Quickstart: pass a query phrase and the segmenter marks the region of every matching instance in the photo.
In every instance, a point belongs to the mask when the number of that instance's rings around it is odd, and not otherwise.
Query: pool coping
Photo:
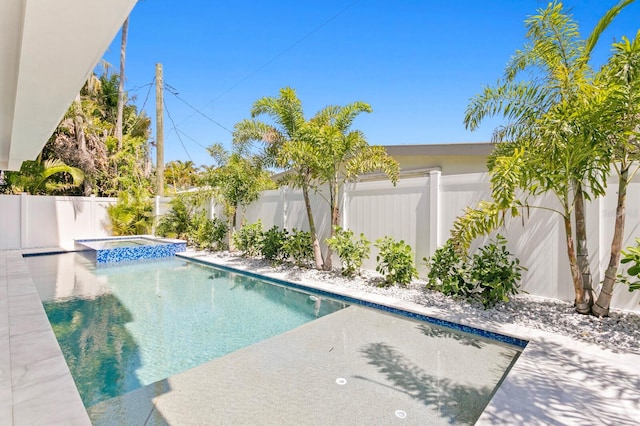
[[[640,386],[640,354],[619,353],[569,338],[525,327],[488,321],[476,324],[463,315],[384,296],[357,291],[326,283],[299,282],[282,272],[266,272],[255,268],[241,268],[202,252],[189,251],[178,256],[181,257],[287,282],[307,288],[405,311],[525,340],[529,342],[476,424],[637,424],[640,420],[640,396],[637,390]],[[90,421],[81,400],[22,257],[24,253],[60,251],[51,249],[0,251],[0,347],[9,349],[0,351],[0,419],[11,419],[10,425],[47,423],[89,425]]]

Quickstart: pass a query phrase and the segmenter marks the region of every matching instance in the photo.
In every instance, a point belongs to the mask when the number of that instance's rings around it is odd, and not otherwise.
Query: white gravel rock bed
[[[234,253],[220,252],[207,254],[205,256],[215,262],[216,258],[230,265],[259,272],[278,272],[298,281],[321,282],[375,294],[378,294],[462,314],[467,320],[480,319],[523,326],[569,337],[615,351],[640,354],[640,314],[629,312],[612,310],[609,317],[605,318],[577,314],[571,303],[521,294],[514,297],[507,303],[499,303],[495,307],[485,310],[481,304],[453,299],[442,294],[426,289],[426,282],[422,280],[415,280],[405,288],[400,286],[382,287],[378,286],[382,279],[380,274],[372,271],[363,271],[362,275],[351,280],[341,276],[339,270],[325,271],[302,268],[288,264],[272,266],[265,260],[243,258]]]

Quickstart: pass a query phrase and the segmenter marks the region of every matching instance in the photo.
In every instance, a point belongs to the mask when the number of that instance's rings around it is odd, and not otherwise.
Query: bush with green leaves
[[[470,271],[471,278],[477,289],[477,296],[485,308],[491,307],[500,301],[508,302],[510,295],[518,294],[519,288],[519,283],[521,279],[521,272],[527,269],[520,265],[520,261],[508,252],[506,248],[506,239],[498,234],[495,240],[480,248],[478,253],[473,254]]]
[[[261,253],[261,246],[263,235],[262,223],[259,219],[256,223],[243,225],[240,229],[233,234],[233,242],[236,248],[241,251],[244,256],[253,257],[258,257]]]
[[[110,229],[113,236],[136,235],[145,235],[151,233],[155,218],[154,217],[153,203],[150,196],[145,190],[138,188],[134,188],[130,191],[124,191],[119,194],[117,203],[107,207],[107,211],[110,221]]]
[[[439,291],[446,295],[456,297],[470,297],[474,292],[474,286],[471,281],[469,272],[469,268],[464,259],[459,256],[454,247],[453,242],[450,238],[444,245],[436,250],[431,258],[423,258],[429,271],[427,277],[427,288]]]
[[[277,264],[284,262],[287,258],[288,254],[285,250],[285,245],[288,239],[288,231],[285,229],[281,229],[274,225],[272,228],[264,232],[261,244],[261,252],[265,259]]]
[[[352,277],[360,273],[360,269],[364,260],[369,257],[371,244],[361,232],[359,240],[354,240],[354,235],[352,231],[343,229],[338,226],[334,226],[334,236],[325,240],[328,245],[340,258],[342,265],[342,275],[348,277]]]
[[[377,264],[376,269],[379,273],[383,274],[385,278],[383,286],[389,286],[397,283],[403,285],[409,284],[413,279],[418,277],[418,275],[414,260],[414,255],[411,247],[402,240],[397,242],[389,236],[376,240],[375,247],[379,248],[379,253],[376,258]]]
[[[461,258],[454,249],[453,242],[449,239],[444,246],[438,249],[430,259],[425,259],[429,269],[428,278],[428,288],[438,291],[450,296],[476,300],[482,303],[485,308],[493,307],[499,301],[508,301],[510,295],[518,294],[522,271],[527,269],[520,265],[519,260],[506,250],[506,239],[499,235],[495,239],[482,247],[470,258]]]
[[[222,235],[223,240],[226,233],[226,225],[218,219],[211,220],[206,217],[206,212],[201,211],[193,215],[190,222],[187,237],[188,241],[200,250],[212,249],[217,246],[218,242],[214,240],[214,236],[221,223],[225,234]]]
[[[628,285],[630,291],[640,290],[640,238],[636,238],[636,246],[631,246],[621,251],[622,257],[621,264],[625,264],[630,263],[631,265],[627,268],[626,272],[628,276],[638,278],[639,280],[631,282],[628,277],[621,275],[617,275],[620,282]]]
[[[165,237],[183,239],[188,239],[189,228],[190,228],[195,208],[196,207],[183,196],[177,196],[170,201],[170,210],[165,214],[161,218],[156,229],[156,234]]]
[[[212,220],[211,229],[211,248],[214,250],[224,250],[228,248],[227,246],[228,242],[227,237],[227,224],[222,220],[215,216],[214,216]]]
[[[293,229],[283,247],[284,251],[288,254],[289,258],[298,266],[308,266],[314,259],[312,243],[312,237],[310,232]]]

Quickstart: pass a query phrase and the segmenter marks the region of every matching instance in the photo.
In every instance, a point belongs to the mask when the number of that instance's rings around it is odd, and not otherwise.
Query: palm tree
[[[166,164],[165,169],[165,179],[173,185],[174,191],[182,190],[194,185],[197,178],[197,171],[193,161],[174,160]]]
[[[504,80],[495,87],[489,87],[473,99],[467,110],[465,121],[466,127],[474,131],[485,117],[501,114],[510,121],[495,131],[493,140],[499,143],[488,164],[491,175],[493,202],[481,204],[478,209],[470,209],[454,225],[453,236],[464,248],[477,235],[487,232],[503,222],[505,211],[515,215],[519,214],[518,207],[530,207],[527,200],[518,200],[515,195],[517,188],[532,196],[547,192],[554,193],[561,206],[559,212],[563,219],[567,248],[578,312],[589,313],[594,299],[590,279],[584,220],[584,200],[604,194],[603,184],[609,172],[607,150],[602,148],[600,131],[593,124],[594,108],[590,101],[594,99],[591,70],[588,64],[591,53],[600,35],[622,8],[634,0],[623,0],[604,15],[586,41],[580,38],[577,24],[565,14],[561,3],[555,1],[526,20],[528,44],[514,54],[506,70]],[[571,223],[575,213],[577,225],[578,255],[576,251]],[[534,75],[528,82],[515,80],[524,70]]]
[[[286,155],[282,155],[281,148],[286,145],[291,146],[306,144],[301,138],[301,132],[306,123],[301,102],[294,89],[287,87],[280,89],[280,97],[264,97],[254,102],[251,112],[251,120],[246,119],[236,124],[233,136],[233,143],[241,152],[248,149],[252,142],[262,142],[264,146],[264,160],[267,165],[280,167],[290,172],[286,179],[287,183],[302,190],[311,235],[316,268],[321,269],[324,265],[310,200],[310,191],[317,189],[313,184],[313,174],[307,163],[299,158]],[[270,124],[254,119],[260,115],[265,115],[272,119],[274,124]],[[302,148],[298,153],[303,153]]]
[[[125,78],[125,69],[126,49],[128,29],[129,21],[129,17],[127,17],[123,24],[121,32],[120,66],[117,108],[117,115],[115,131],[115,136],[118,141],[118,148],[122,148],[123,130],[123,114],[125,102],[124,84]]]
[[[612,151],[612,162],[618,176],[617,202],[613,236],[610,251],[610,259],[606,270],[602,288],[596,302],[592,308],[593,313],[599,316],[608,316],[611,299],[619,265],[625,226],[626,197],[628,185],[640,167],[636,164],[640,157],[640,32],[639,30],[632,42],[624,36],[621,42],[614,44],[614,53],[599,76],[606,91],[606,98],[598,115],[608,120],[602,126],[608,130],[606,139]]]
[[[301,137],[306,143],[294,145],[293,149],[289,149],[288,156],[291,157],[293,151],[302,149],[303,153],[298,153],[299,159],[296,163],[305,164],[311,173],[318,185],[327,184],[329,191],[329,206],[331,221],[330,237],[334,236],[336,227],[340,225],[340,197],[345,195],[343,189],[346,182],[355,180],[359,174],[382,170],[390,177],[394,185],[397,181],[399,173],[399,166],[397,161],[387,155],[385,149],[379,146],[369,146],[364,133],[358,130],[351,130],[352,123],[360,113],[373,111],[369,104],[362,102],[355,102],[344,106],[328,106],[322,110],[304,126]],[[332,266],[332,249],[328,246],[327,253],[324,257],[324,269],[330,270]]]
[[[18,194],[16,193],[26,192],[33,195],[42,194],[61,193],[80,186],[84,179],[84,174],[80,169],[64,164],[60,159],[51,159],[43,161],[39,158],[34,161],[24,161],[19,172],[7,172],[7,182],[11,193]],[[70,181],[64,177],[71,177]]]

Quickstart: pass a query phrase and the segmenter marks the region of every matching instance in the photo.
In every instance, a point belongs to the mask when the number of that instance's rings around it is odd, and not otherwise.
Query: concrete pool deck
[[[585,425],[596,424],[632,425],[640,423],[640,354],[618,353],[568,338],[526,328],[492,322],[475,323],[460,315],[386,297],[351,291],[337,286],[303,283],[327,291],[528,340],[528,344],[478,420],[477,424]],[[90,419],[83,406],[47,319],[20,251],[0,251],[0,425],[55,424],[90,424]],[[243,407],[226,398],[247,385],[242,380],[243,367],[259,361],[260,348],[288,347],[306,339],[312,342],[321,336],[336,335],[331,321],[312,323],[232,354],[121,397],[120,414],[108,414],[111,424],[169,424],[229,424],[234,417],[243,414]],[[259,398],[247,400],[254,416],[263,424],[327,424],[327,418],[338,424],[370,424],[365,415],[373,415],[379,423],[425,424],[417,407],[406,409],[407,417],[386,416],[392,408],[403,409],[389,401],[388,408],[361,398],[357,392],[340,395],[355,380],[347,376],[346,386],[308,386],[299,390],[290,381],[271,387],[268,379]],[[411,394],[414,390],[400,386],[387,395]],[[290,358],[283,365],[295,370],[294,363],[304,361]],[[305,379],[313,378],[317,371],[301,371]],[[291,279],[285,274],[268,274],[279,279]],[[96,419],[100,408],[94,405],[91,416]],[[237,374],[228,374],[232,364],[238,366]],[[327,395],[334,405],[320,405]],[[206,256],[190,253],[192,257],[206,260]],[[320,365],[330,371],[325,359]],[[107,407],[102,406],[102,413],[107,414]],[[220,368],[228,373],[221,376]]]

